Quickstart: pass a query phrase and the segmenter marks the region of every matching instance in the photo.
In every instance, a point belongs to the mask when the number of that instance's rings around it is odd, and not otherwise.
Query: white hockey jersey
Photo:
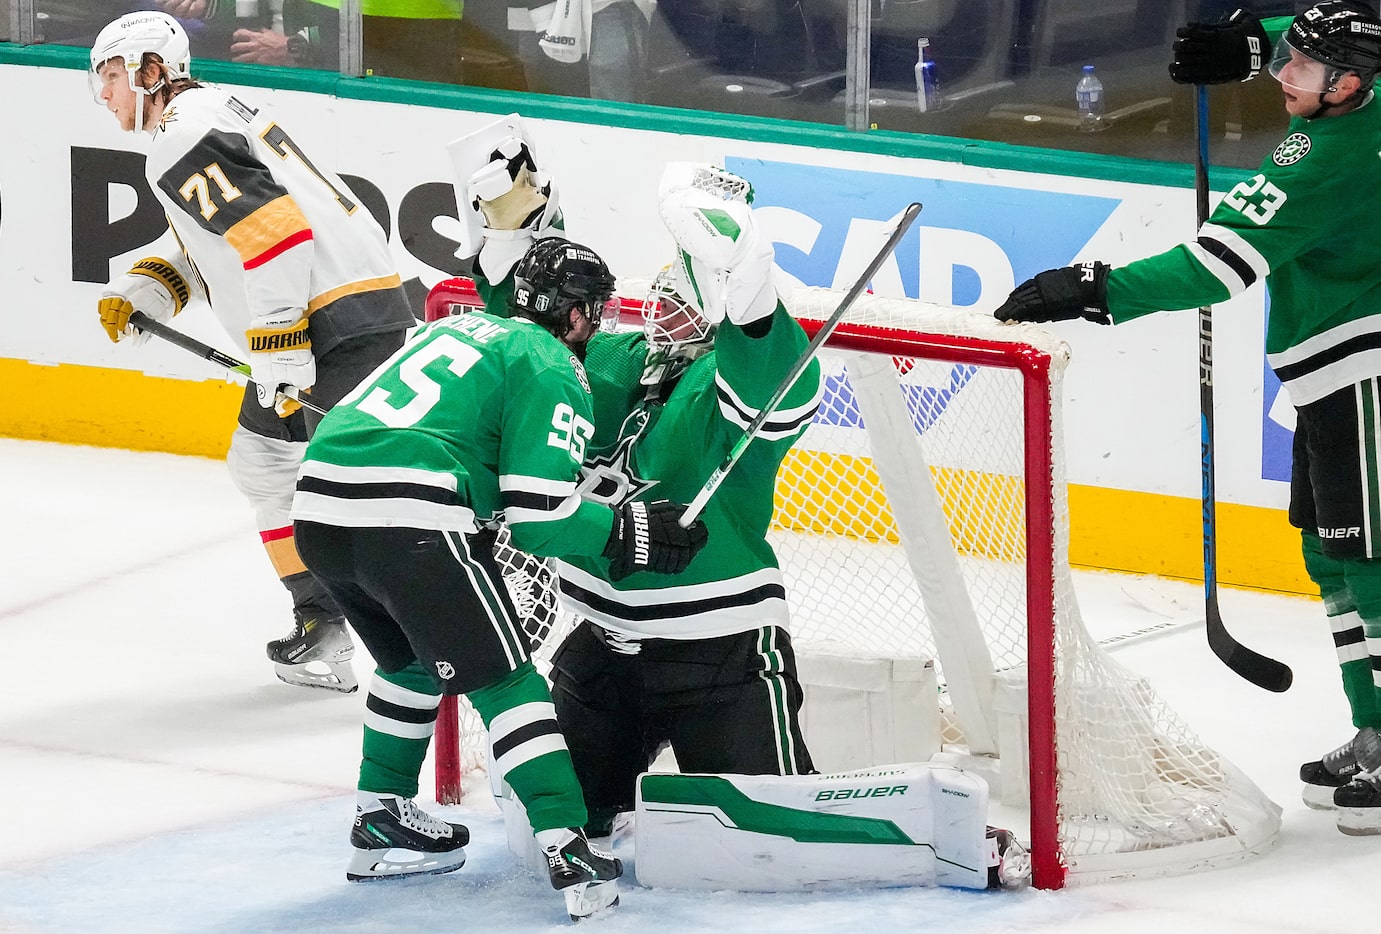
[[[146,175],[225,330],[247,350],[243,337],[252,317],[286,310],[307,315],[313,350],[318,358],[349,337],[404,329],[415,323],[382,229],[339,176],[314,163],[270,115],[219,89],[201,86],[180,93],[167,105],[146,160]]]

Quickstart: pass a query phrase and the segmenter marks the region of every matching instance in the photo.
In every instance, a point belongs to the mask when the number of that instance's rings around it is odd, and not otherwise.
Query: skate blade
[[[358,688],[358,681],[351,665],[347,663],[312,662],[307,664],[289,665],[274,663],[275,674],[282,682],[295,686],[324,689],[344,693],[354,693]]]
[[[1350,808],[1338,807],[1337,826],[1338,830],[1344,834],[1352,836],[1367,836],[1381,834],[1381,808]]]
[[[616,881],[611,880],[607,882],[581,883],[562,890],[569,916],[572,921],[579,922],[598,913],[619,906],[619,893]]]
[[[459,869],[465,864],[466,858],[463,847],[444,853],[425,853],[399,848],[382,850],[356,848],[346,872],[347,880],[353,882],[377,881],[415,876],[448,873]]]
[[[1304,804],[1310,809],[1324,811],[1331,811],[1336,809],[1333,799],[1336,788],[1328,786],[1305,783],[1302,790],[1301,797]]]

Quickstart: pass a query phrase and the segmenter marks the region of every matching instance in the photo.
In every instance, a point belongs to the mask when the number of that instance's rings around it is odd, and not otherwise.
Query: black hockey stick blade
[[[1251,683],[1266,690],[1278,693],[1286,692],[1292,686],[1293,676],[1291,668],[1282,662],[1265,656],[1241,644],[1225,628],[1216,601],[1207,604],[1206,629],[1210,648],[1229,669]]]
[[[1292,685],[1292,670],[1283,663],[1260,654],[1241,644],[1228,632],[1220,614],[1217,596],[1216,518],[1212,317],[1211,305],[1199,308],[1199,333],[1202,511],[1206,634],[1211,650],[1232,671],[1254,685],[1273,692],[1284,692]],[[1200,84],[1196,89],[1196,161],[1195,166],[1196,226],[1202,227],[1209,217],[1209,188],[1208,177],[1209,155],[1208,104],[1207,88]]]

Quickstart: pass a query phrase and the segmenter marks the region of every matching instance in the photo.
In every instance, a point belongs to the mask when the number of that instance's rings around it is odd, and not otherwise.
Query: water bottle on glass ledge
[[[1103,86],[1095,71],[1095,67],[1091,64],[1083,66],[1082,74],[1076,86],[1076,98],[1079,114],[1079,129],[1083,132],[1095,132],[1105,129]]]
[[[935,63],[929,50],[929,38],[919,38],[918,43],[918,57],[914,68],[915,74],[918,109],[922,114],[939,109],[942,102],[936,72]]]

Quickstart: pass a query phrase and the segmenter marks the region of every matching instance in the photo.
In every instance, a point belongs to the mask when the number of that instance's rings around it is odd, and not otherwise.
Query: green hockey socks
[[[441,696],[436,680],[416,661],[397,672],[388,675],[377,668],[370,683],[364,718],[362,756],[358,788],[362,791],[412,798],[417,794],[419,776],[434,729]]]
[[[565,740],[559,729],[547,683],[529,661],[496,684],[470,692],[466,695],[479,713],[489,733],[491,743],[490,766],[493,776],[506,781],[525,808],[534,832],[558,828],[581,828],[587,822],[587,813]]]
[[[1381,674],[1381,561],[1331,558],[1323,553],[1320,538],[1306,532],[1302,537],[1305,563],[1310,576],[1319,587],[1329,621],[1346,696],[1350,705],[1353,725],[1359,729],[1366,727],[1381,728],[1381,706],[1378,702],[1378,678]]]

